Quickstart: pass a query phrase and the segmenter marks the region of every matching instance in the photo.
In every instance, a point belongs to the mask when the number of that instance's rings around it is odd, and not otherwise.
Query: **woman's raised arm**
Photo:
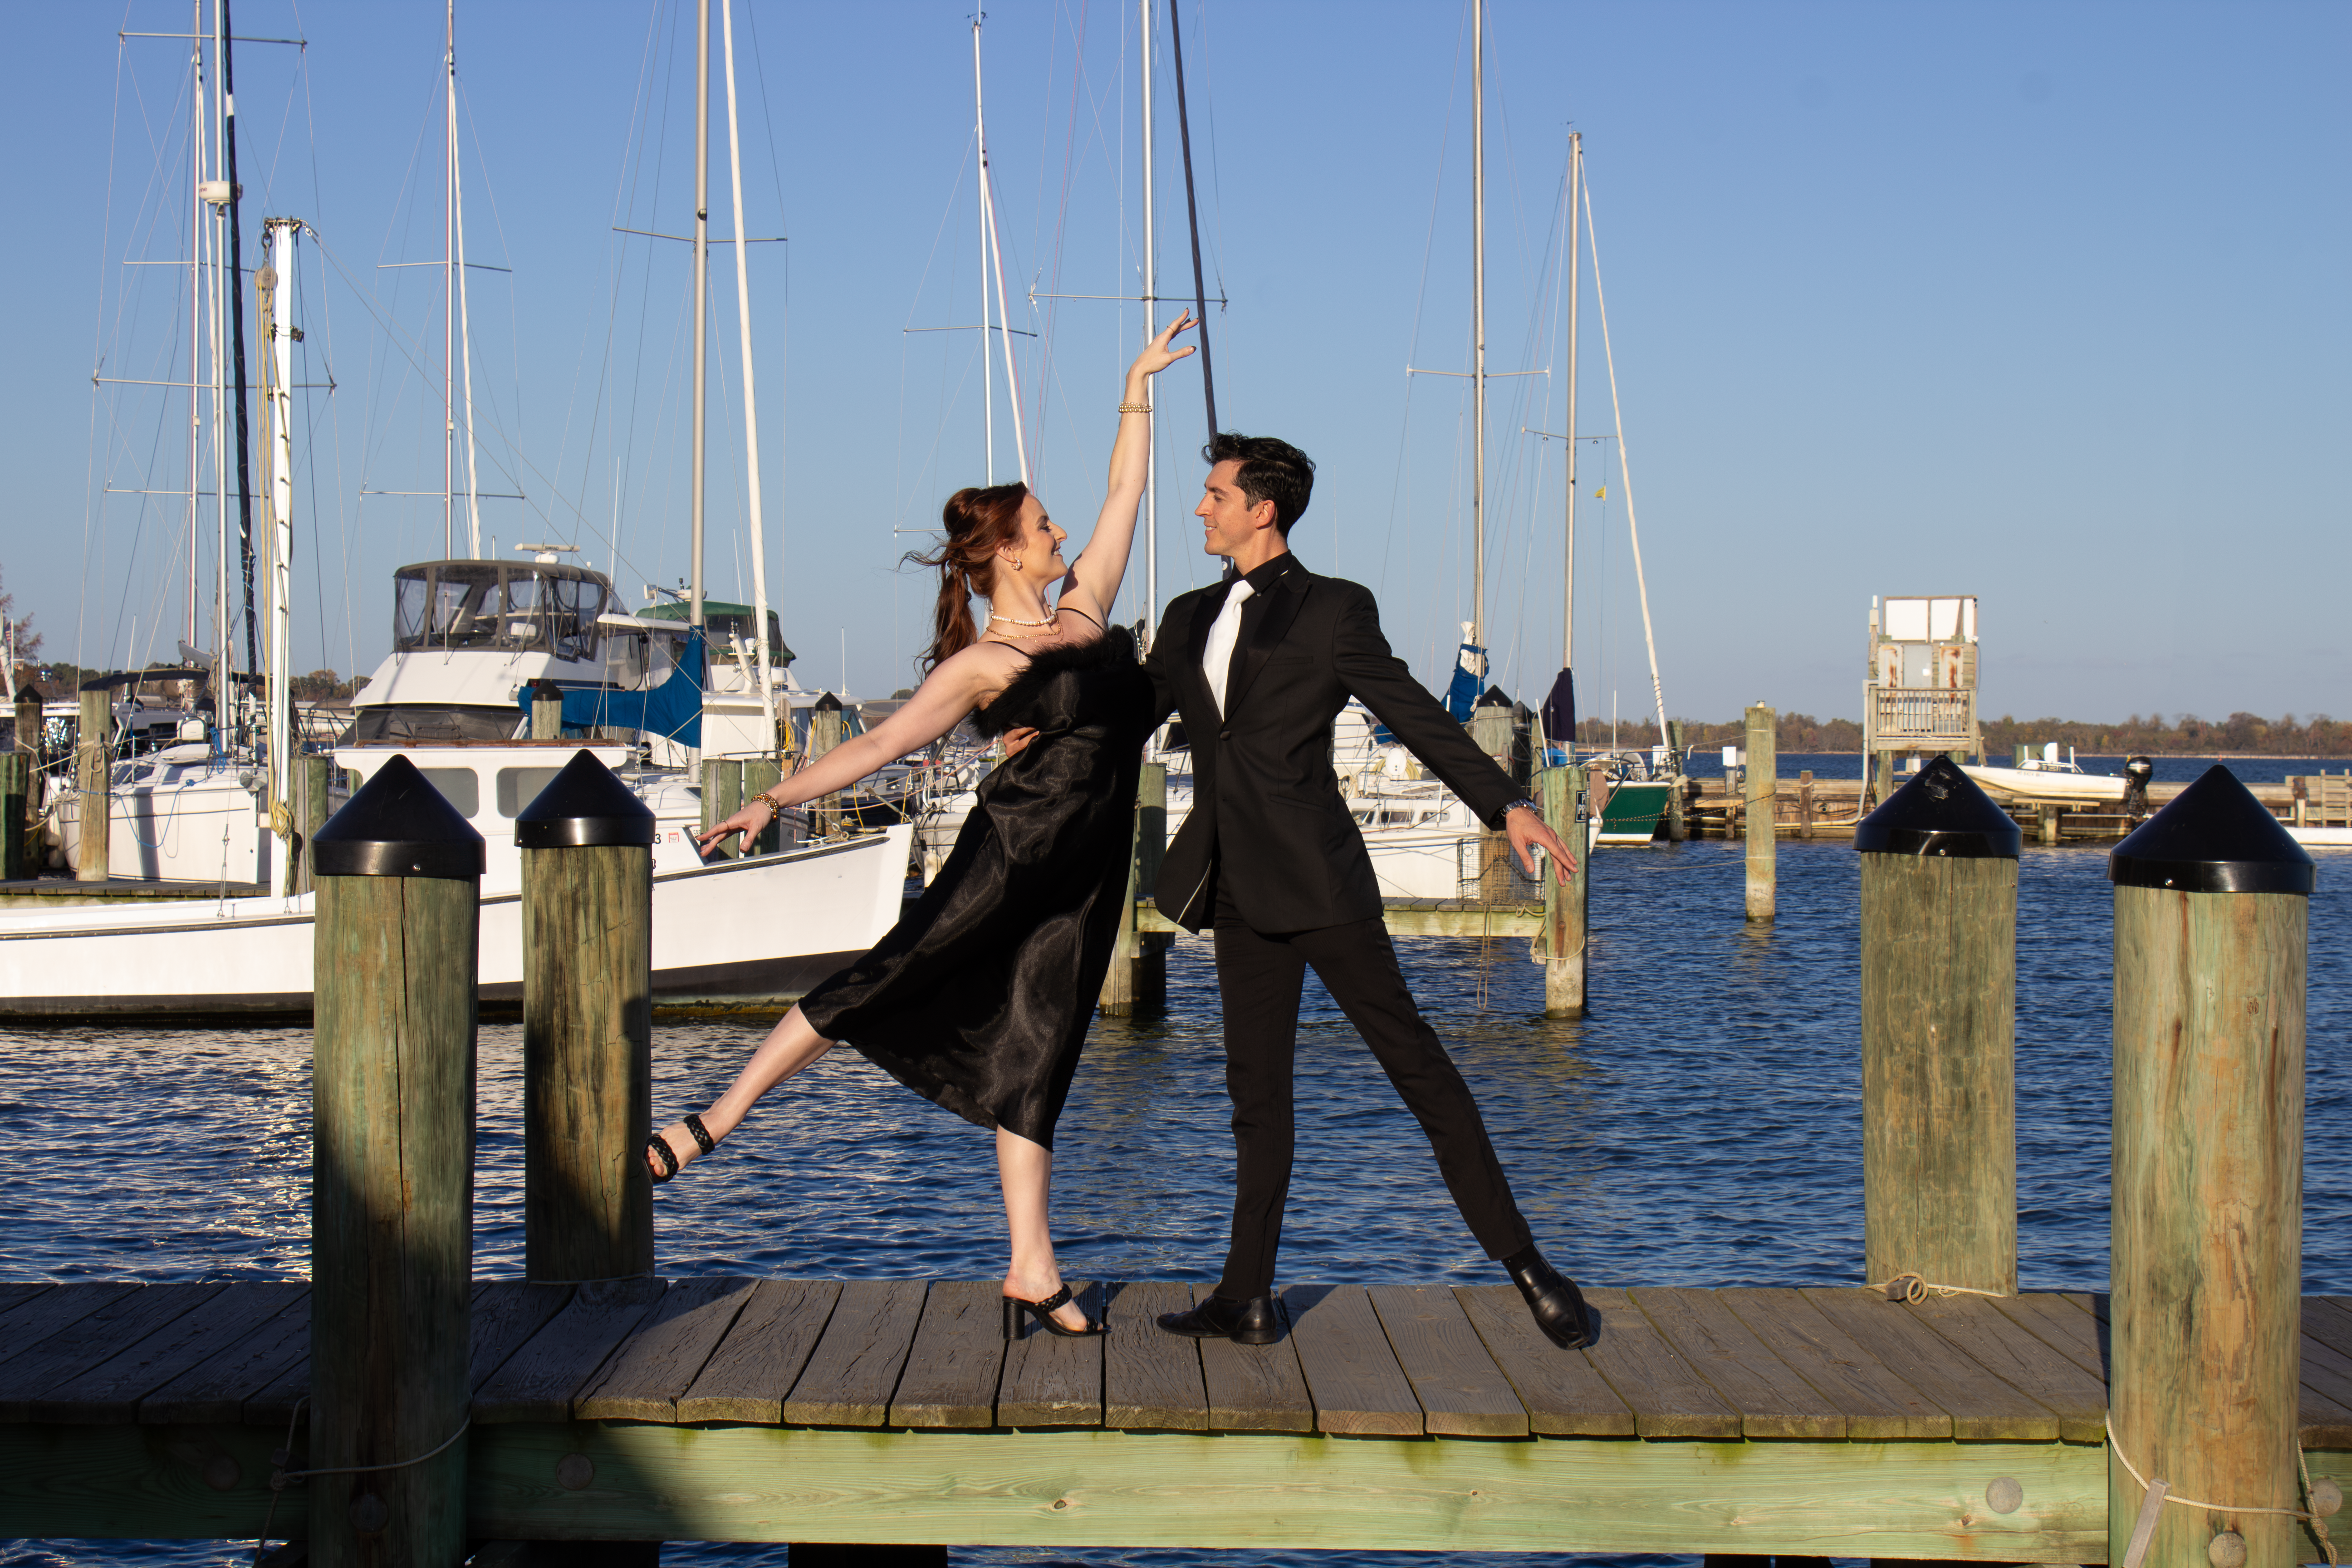
[[[1172,336],[1194,324],[1189,311],[1184,311],[1150,342],[1127,371],[1118,431],[1110,460],[1105,501],[1093,531],[1065,580],[1060,602],[1080,610],[1107,626],[1128,564],[1138,511],[1148,474],[1150,417],[1146,412],[1153,395],[1152,375],[1195,351],[1192,347],[1171,348]]]

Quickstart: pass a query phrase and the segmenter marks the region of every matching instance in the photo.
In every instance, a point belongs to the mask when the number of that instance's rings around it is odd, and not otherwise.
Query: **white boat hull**
[[[2285,825],[2290,835],[2296,843],[2306,847],[2352,848],[2352,826],[2303,826]]]
[[[158,1016],[306,1016],[312,1005],[315,895],[228,900],[0,912],[0,1019]],[[746,1008],[782,1005],[872,945],[899,919],[911,830],[901,826],[864,839],[656,874],[653,884],[654,998],[656,1006]],[[518,1005],[522,994],[520,892],[487,895],[482,904],[478,982],[484,1003]]]
[[[2094,775],[2054,769],[2030,769],[1962,764],[1961,772],[1982,786],[2019,798],[2087,803],[2120,803],[2124,797],[2127,782],[2120,776]]]

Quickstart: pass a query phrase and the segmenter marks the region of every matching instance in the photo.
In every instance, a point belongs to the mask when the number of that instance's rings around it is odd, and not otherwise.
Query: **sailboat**
[[[656,812],[653,897],[654,1001],[669,1008],[772,1011],[875,942],[899,916],[911,832],[906,826],[822,845],[705,865],[691,841],[700,802],[684,774],[638,767],[635,743],[415,733],[431,718],[495,726],[502,704],[510,737],[532,698],[519,671],[593,667],[654,641],[635,618],[609,611],[610,581],[538,546],[528,564],[453,557],[396,574],[396,608],[404,615],[367,721],[375,731],[336,749],[335,761],[360,785],[394,755],[408,757],[486,839],[479,977],[485,1005],[520,999],[520,861],[512,822],[566,761],[583,748],[618,773]],[[269,894],[157,906],[0,911],[0,1019],[299,1016],[310,1009],[315,894],[292,890],[289,855]],[[698,383],[694,441],[693,595],[680,657],[630,691],[602,681],[564,694],[566,721],[579,701],[598,731],[644,729],[666,690],[687,710],[667,731],[671,739],[698,747],[701,723],[703,422]],[[707,288],[709,0],[700,1],[696,294]],[[277,669],[285,669],[283,600],[290,545],[290,488],[275,489],[272,649]],[[273,755],[291,756],[281,679],[274,685],[270,723]],[[277,464],[291,423],[278,401],[269,449]],[[291,833],[278,793],[268,820]],[[273,343],[289,342],[290,322],[273,315]],[[291,389],[280,370],[274,396]]]

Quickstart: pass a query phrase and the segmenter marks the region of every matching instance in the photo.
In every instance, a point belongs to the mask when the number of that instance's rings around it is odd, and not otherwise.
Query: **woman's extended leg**
[[[724,1093],[700,1116],[706,1129],[714,1141],[727,1137],[767,1090],[813,1063],[832,1048],[834,1043],[819,1037],[796,1005],[771,1032]],[[698,1145],[682,1121],[673,1123],[661,1133],[681,1168],[701,1153]],[[648,1167],[656,1165],[651,1152],[647,1153]]]
[[[1006,1296],[1032,1301],[1044,1300],[1062,1287],[1048,1222],[1052,1157],[1049,1149],[999,1126],[994,1137],[1010,1237],[1011,1259],[1003,1289]],[[1074,1301],[1056,1310],[1053,1318],[1066,1328],[1079,1331],[1087,1325],[1087,1317]]]

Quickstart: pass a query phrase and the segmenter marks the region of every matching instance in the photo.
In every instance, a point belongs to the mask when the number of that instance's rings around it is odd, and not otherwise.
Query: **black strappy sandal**
[[[1045,1330],[1059,1337],[1094,1337],[1107,1333],[1107,1323],[1091,1320],[1081,1329],[1071,1329],[1064,1326],[1051,1314],[1073,1300],[1073,1293],[1067,1283],[1044,1300],[1032,1301],[1008,1297],[1003,1299],[1003,1320],[1004,1338],[1007,1342],[1018,1342],[1025,1331],[1021,1320],[1024,1312],[1034,1316]]]
[[[657,1161],[657,1167],[651,1172],[651,1179],[656,1185],[676,1177],[681,1168],[674,1152],[664,1137],[657,1131],[648,1137],[647,1150]],[[695,1141],[701,1154],[708,1155],[714,1151],[717,1141],[711,1137],[698,1113],[689,1113],[682,1119],[682,1123]]]

